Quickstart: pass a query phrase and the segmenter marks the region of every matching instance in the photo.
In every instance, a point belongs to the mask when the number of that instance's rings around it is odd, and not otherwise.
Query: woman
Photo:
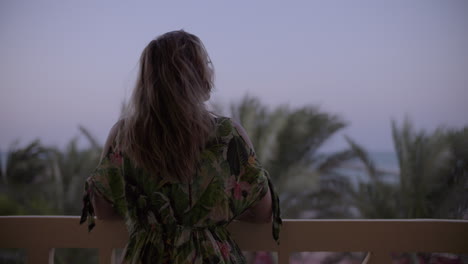
[[[228,118],[216,116],[206,110],[204,102],[209,99],[212,87],[213,74],[209,58],[203,45],[197,37],[184,31],[173,31],[165,34],[150,42],[141,55],[139,76],[128,109],[121,119],[111,130],[98,167],[86,182],[81,224],[87,219],[90,231],[94,225],[94,214],[100,219],[124,218],[129,232],[129,239],[123,259],[128,263],[244,263],[245,259],[225,227],[234,219],[258,222],[268,222],[273,220],[273,235],[277,241],[281,220],[279,216],[278,198],[273,189],[267,173],[257,161],[251,142],[242,127]]]

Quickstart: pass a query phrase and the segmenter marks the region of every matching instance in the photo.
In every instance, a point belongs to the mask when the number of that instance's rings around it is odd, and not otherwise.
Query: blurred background
[[[468,219],[468,2],[460,0],[448,1],[299,1],[286,3],[277,1],[235,2],[181,2],[9,1],[0,1],[0,215],[80,215],[82,190],[85,179],[97,164],[101,149],[110,128],[118,119],[123,103],[130,97],[137,72],[140,53],[150,40],[168,31],[183,29],[200,37],[207,49],[215,68],[215,90],[209,102],[212,111],[238,119],[246,129],[264,166],[269,170],[280,195],[284,218],[431,218]],[[355,263],[362,255],[349,253],[334,254],[298,254],[291,259],[297,263]],[[402,253],[394,258],[417,263],[421,259],[429,261],[431,254]],[[16,251],[2,250],[1,263],[21,263],[21,258]],[[70,252],[56,256],[58,263],[70,263],[78,255],[90,252]],[[258,260],[258,255],[252,255],[251,262]]]

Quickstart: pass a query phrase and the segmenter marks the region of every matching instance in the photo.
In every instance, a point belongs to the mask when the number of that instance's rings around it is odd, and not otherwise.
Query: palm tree
[[[98,163],[101,151],[101,146],[84,127],[79,127],[81,133],[86,137],[90,144],[88,148],[80,149],[77,144],[78,138],[72,139],[64,151],[57,148],[43,146],[38,139],[21,149],[16,141],[7,153],[6,172],[0,185],[2,204],[0,208],[0,214],[24,213],[31,214],[67,214],[74,215],[78,214],[81,207],[81,197],[85,180]]]
[[[448,170],[446,170],[444,175],[440,178],[439,185],[435,187],[429,196],[429,198],[434,209],[434,217],[441,218],[468,219],[468,127],[457,130],[450,130],[445,132],[445,135],[450,152],[450,155],[448,161]]]
[[[63,151],[57,148],[45,147],[37,140],[22,148],[15,143],[7,154],[6,174],[0,184],[0,215],[30,214],[67,215],[78,215],[81,207],[81,198],[85,180],[98,163],[102,147],[85,128],[80,127],[80,132],[88,139],[89,147],[79,149],[78,144],[78,138],[72,139]],[[91,252],[73,249],[58,249],[56,256],[56,263],[77,263],[82,259],[93,260],[97,258]],[[0,253],[0,259],[16,259],[11,256],[17,251]]]
[[[346,136],[346,139],[351,149],[355,153],[355,157],[363,164],[367,179],[347,186],[342,193],[348,202],[348,206],[357,209],[358,213],[357,217],[373,219],[378,218],[389,219],[400,218],[400,206],[398,186],[385,181],[385,172],[378,169],[368,152],[350,138]],[[343,175],[342,177],[355,176],[353,175]]]
[[[320,153],[320,148],[335,134],[346,126],[345,122],[338,116],[324,112],[313,106],[308,106],[297,109],[291,109],[285,106],[280,106],[271,110],[265,106],[256,98],[245,96],[240,103],[231,105],[231,114],[233,118],[241,123],[251,138],[261,163],[268,169],[280,196],[284,216],[296,218],[303,217],[306,210],[313,211],[316,217],[331,217],[343,215],[344,206],[334,204],[334,193],[325,187],[340,183],[333,176],[333,172],[345,161],[352,157],[352,151],[346,150],[329,154]]]
[[[368,180],[359,182],[357,186],[348,190],[352,207],[357,208],[360,217],[367,218],[463,218],[468,214],[468,127],[458,131],[445,131],[439,128],[431,134],[427,134],[423,131],[415,133],[410,122],[406,119],[401,128],[397,126],[396,122],[392,122],[392,133],[400,170],[399,175],[399,182],[391,183],[385,180],[385,173],[377,169],[367,152],[351,139],[347,138],[349,145],[359,159],[364,165]],[[413,263],[419,263],[418,258],[429,259],[431,254],[415,253],[401,254],[400,258],[411,259]]]
[[[81,208],[81,199],[84,183],[86,179],[93,170],[98,164],[102,149],[102,147],[86,128],[80,126],[79,129],[82,135],[84,135],[90,145],[86,148],[82,149],[78,148],[78,138],[73,138],[68,144],[64,151],[60,151],[59,149],[51,149],[54,167],[53,174],[55,182],[54,186],[56,189],[58,205],[62,214],[69,215],[78,215]]]
[[[468,179],[468,127],[458,131],[445,131],[439,128],[429,135],[425,131],[415,132],[410,122],[406,119],[402,126],[398,127],[396,122],[392,121],[392,134],[399,166],[399,180],[395,183],[391,183],[385,180],[385,173],[377,168],[366,151],[351,139],[347,138],[348,143],[355,154],[364,166],[368,177],[367,181],[362,181],[354,188],[350,188],[348,192],[352,198],[351,206],[356,207],[360,213],[360,217],[367,218],[462,218],[468,208],[468,191],[467,187]]]
[[[401,204],[401,213],[404,218],[430,218],[434,216],[435,208],[434,200],[430,198],[437,192],[450,169],[449,162],[452,154],[450,150],[447,138],[443,131],[440,128],[428,136],[424,131],[415,134],[410,123],[407,119],[401,128],[398,128],[395,122],[392,123],[392,132],[400,170],[400,180],[399,184]],[[444,188],[449,188],[452,186],[444,186]]]
[[[5,181],[4,177],[3,166],[3,155],[4,155],[2,151],[0,149],[0,183],[1,183]]]
[[[0,214],[13,213],[17,213],[40,214],[44,213],[49,214],[54,214],[58,212],[48,201],[52,200],[53,189],[50,185],[52,167],[51,163],[49,150],[41,145],[40,140],[36,140],[23,148],[18,147],[18,142],[14,142],[7,153],[4,179],[0,186],[1,193],[4,195],[4,206]],[[16,208],[14,211],[10,208]]]

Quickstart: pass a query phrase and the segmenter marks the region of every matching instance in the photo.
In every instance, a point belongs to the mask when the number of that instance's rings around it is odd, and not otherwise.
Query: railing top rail
[[[280,247],[272,240],[270,224],[253,224],[241,222],[233,222],[228,227],[241,248],[247,251],[261,250],[272,251],[284,250],[288,252],[315,251],[343,251],[430,252],[468,253],[468,220],[420,219],[398,219],[394,220],[382,219],[373,220],[367,219],[358,219],[344,220],[340,219],[316,220],[285,219],[280,236]],[[122,248],[126,243],[128,236],[124,223],[120,221],[97,221],[95,230],[88,234],[86,225],[78,225],[79,217],[75,216],[0,216],[0,248],[29,248],[38,246],[53,248]]]

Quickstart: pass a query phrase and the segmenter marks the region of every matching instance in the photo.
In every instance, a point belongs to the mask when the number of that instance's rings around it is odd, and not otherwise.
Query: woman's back
[[[226,229],[227,224],[248,210],[270,190],[273,204],[273,232],[276,239],[280,222],[277,196],[271,186],[267,172],[257,162],[254,151],[240,134],[231,120],[227,118],[221,117],[215,119],[214,129],[201,153],[196,171],[188,183],[157,176],[137,166],[117,146],[111,147],[88,182],[82,221],[94,212],[89,194],[96,193],[101,196],[112,205],[116,212],[125,219],[130,237],[126,252],[125,260],[131,263],[244,263],[245,261],[240,250]],[[88,217],[91,228],[94,222]]]

